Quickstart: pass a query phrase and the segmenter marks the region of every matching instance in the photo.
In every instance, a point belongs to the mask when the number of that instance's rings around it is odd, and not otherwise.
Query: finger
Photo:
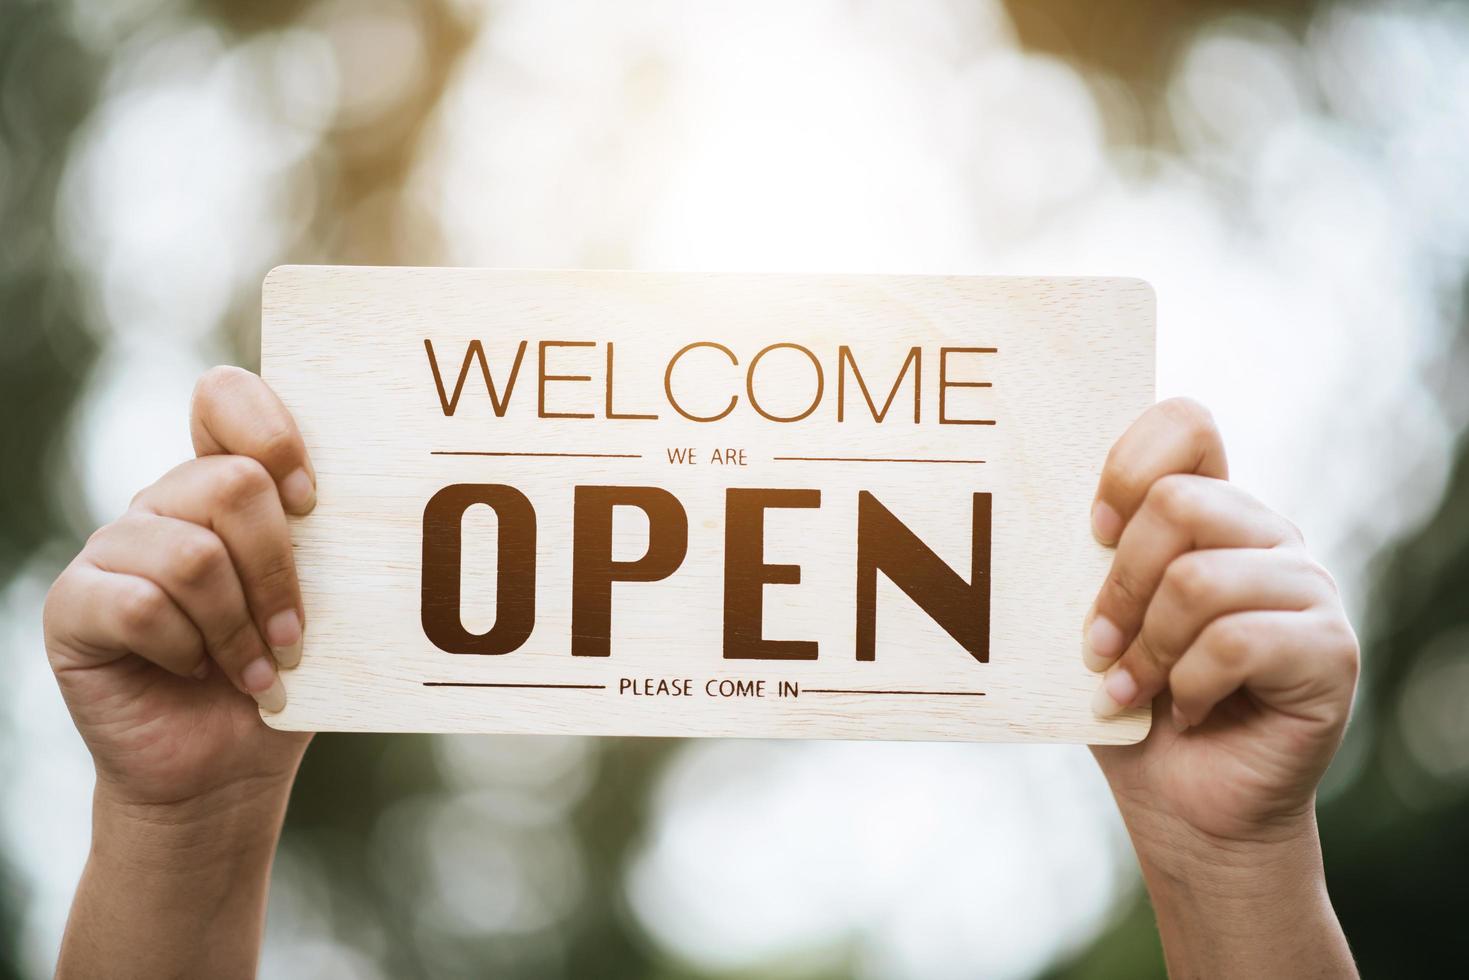
[[[1110,662],[1120,655],[1138,634],[1144,613],[1170,563],[1192,550],[1222,548],[1270,548],[1286,542],[1299,543],[1299,534],[1293,525],[1243,491],[1221,480],[1197,476],[1169,475],[1154,482],[1140,508],[1124,530],[1109,571],[1085,624],[1085,655],[1091,664]]]
[[[315,505],[315,473],[294,419],[269,386],[256,375],[237,367],[223,366],[210,369],[198,381],[193,393],[190,428],[197,456],[226,455],[246,456],[259,462],[276,482],[283,505],[294,514],[308,513]]]
[[[224,542],[214,532],[196,523],[145,513],[133,513],[101,531],[87,544],[86,555],[99,569],[143,578],[160,587],[195,626],[210,657],[238,689],[250,695],[267,710],[278,711],[284,707],[284,690],[248,608],[241,584]]]
[[[1269,707],[1330,727],[1345,723],[1359,668],[1358,642],[1345,616],[1330,606],[1319,606],[1302,612],[1256,611],[1237,613],[1212,621],[1172,671],[1169,682],[1177,723],[1182,727],[1202,724],[1222,701],[1243,688]]]
[[[1092,512],[1093,532],[1101,542],[1110,546],[1118,541],[1126,524],[1140,508],[1152,484],[1168,474],[1192,474],[1226,480],[1229,472],[1222,440],[1210,412],[1200,404],[1188,399],[1170,399],[1153,406],[1134,422],[1112,447],[1105,462]]]
[[[1209,624],[1219,617],[1247,610],[1300,611],[1335,599],[1334,587],[1328,575],[1299,548],[1227,549],[1187,552],[1170,564],[1147,610],[1138,636],[1105,677],[1094,702],[1098,714],[1105,717],[1149,702],[1167,686],[1171,670]]]
[[[1128,656],[1138,652],[1170,651],[1180,654],[1190,645],[1207,622],[1225,613],[1251,608],[1277,608],[1300,609],[1335,594],[1335,585],[1329,574],[1302,549],[1293,547],[1267,548],[1219,548],[1184,552],[1169,563],[1144,612],[1142,625],[1126,650]],[[1116,626],[1109,618],[1099,632],[1112,632],[1099,647],[1084,643],[1083,657],[1088,669],[1099,672],[1111,667],[1122,649],[1115,640]]]
[[[238,575],[254,623],[281,666],[295,666],[300,660],[304,616],[285,514],[271,478],[260,463],[243,456],[209,456],[180,465],[135,498],[135,509],[194,523],[213,530],[222,541]]]
[[[76,561],[57,580],[47,602],[47,616],[67,650],[83,654],[82,662],[52,662],[58,673],[68,669],[94,667],[134,654],[174,674],[199,677],[207,676],[208,661],[203,640],[197,628],[160,587],[142,577],[105,571],[84,560]]]

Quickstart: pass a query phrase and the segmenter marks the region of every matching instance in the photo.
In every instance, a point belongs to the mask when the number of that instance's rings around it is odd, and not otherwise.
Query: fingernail
[[[285,692],[275,667],[268,658],[260,657],[248,664],[241,674],[241,682],[252,696],[263,709],[270,712],[278,712],[284,709],[286,703]]]
[[[1175,730],[1181,733],[1187,730],[1190,726],[1188,719],[1180,709],[1176,703],[1171,706],[1172,721]]]
[[[1124,667],[1114,667],[1105,675],[1094,696],[1092,706],[1095,714],[1101,717],[1111,717],[1121,712],[1136,698],[1138,691],[1137,683],[1130,673]]]
[[[1083,650],[1084,662],[1089,669],[1098,672],[1105,670],[1123,650],[1123,637],[1120,629],[1105,616],[1097,615],[1092,621],[1087,630]]]
[[[211,661],[206,656],[195,669],[191,675],[198,680],[203,681],[209,676],[211,667]]]
[[[291,473],[281,481],[280,490],[283,502],[287,509],[298,514],[308,513],[314,506],[316,501],[316,493],[314,483],[304,468],[300,468]]]
[[[276,614],[267,621],[265,631],[267,640],[279,665],[288,668],[295,667],[300,663],[302,651],[302,629],[299,616],[294,609],[288,609]]]
[[[1099,500],[1093,505],[1091,519],[1094,536],[1102,543],[1110,546],[1116,543],[1122,530],[1122,520],[1116,511],[1108,504]]]

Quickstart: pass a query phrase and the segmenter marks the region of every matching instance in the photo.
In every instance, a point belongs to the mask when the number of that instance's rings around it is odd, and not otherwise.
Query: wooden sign
[[[282,266],[265,279],[262,372],[298,420],[318,473],[318,507],[292,526],[307,615],[302,665],[283,674],[289,706],[265,719],[279,729],[318,730],[1129,742],[1146,734],[1147,710],[1099,720],[1089,707],[1098,682],[1080,658],[1082,620],[1111,560],[1089,531],[1089,508],[1108,447],[1153,400],[1154,297],[1147,284],[1133,279],[668,274]]]

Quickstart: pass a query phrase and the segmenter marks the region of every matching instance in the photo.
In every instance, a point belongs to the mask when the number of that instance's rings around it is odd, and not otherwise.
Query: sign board
[[[1098,681],[1080,659],[1082,620],[1111,560],[1089,532],[1089,508],[1108,447],[1153,400],[1154,299],[1149,285],[1135,279],[686,274],[282,266],[264,282],[262,373],[297,419],[318,473],[318,507],[292,526],[307,615],[303,662],[283,675],[289,706],[266,720],[280,729],[1094,742],[1134,742],[1147,732],[1147,710],[1099,720],[1089,708]]]

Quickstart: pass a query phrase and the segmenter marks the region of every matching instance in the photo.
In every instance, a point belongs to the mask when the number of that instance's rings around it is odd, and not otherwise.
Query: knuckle
[[[114,523],[119,524],[134,519],[139,515],[146,517],[158,514],[156,501],[163,492],[162,488],[170,479],[189,472],[200,463],[197,459],[190,459],[171,468],[159,479],[137,491],[132,497],[124,516]]]
[[[71,591],[75,574],[73,565],[68,565],[49,586],[42,606],[42,620],[43,632],[48,635],[54,633],[60,624],[56,618],[62,614],[58,607],[64,604],[67,594]]]
[[[1338,593],[1338,587],[1334,576],[1321,564],[1303,553],[1302,558],[1301,573],[1321,586],[1325,594],[1335,597]]]
[[[1351,678],[1354,683],[1360,673],[1361,659],[1359,641],[1353,628],[1344,615],[1332,616],[1328,629],[1327,648],[1329,657],[1335,668]]]
[[[1192,434],[1201,435],[1211,434],[1217,431],[1217,425],[1210,410],[1199,401],[1186,397],[1174,397],[1159,403],[1156,409],[1169,421]]]
[[[1297,523],[1282,515],[1278,515],[1281,522],[1284,540],[1298,547],[1305,547],[1305,535]]]
[[[1230,671],[1235,671],[1243,667],[1250,653],[1252,641],[1248,627],[1238,619],[1231,617],[1225,617],[1212,622],[1206,629],[1206,641],[1210,654],[1219,665]]]
[[[94,552],[124,543],[135,536],[140,537],[145,536],[155,516],[145,511],[141,512],[130,510],[115,520],[99,527],[88,538],[83,551]]]
[[[198,381],[194,383],[194,393],[190,401],[190,415],[197,418],[207,408],[226,399],[239,383],[239,377],[247,372],[241,367],[236,367],[231,364],[218,364],[197,377]]]
[[[267,471],[257,460],[241,456],[218,457],[212,481],[213,500],[219,507],[229,510],[239,509],[250,501],[273,488],[273,484]]]
[[[93,551],[102,546],[115,531],[115,522],[102,525],[94,530],[87,538],[82,548],[83,552]]]
[[[1186,524],[1198,509],[1198,487],[1195,480],[1185,475],[1168,474],[1155,481],[1148,490],[1143,504],[1170,524]]]
[[[145,534],[152,516],[149,512],[130,509],[117,519],[97,528],[88,536],[79,555],[95,564],[106,565],[105,556],[113,555],[136,546],[130,544],[130,540]]]
[[[1164,584],[1179,600],[1181,604],[1187,607],[1195,606],[1205,600],[1217,590],[1217,576],[1209,561],[1201,555],[1191,552],[1176,558],[1165,571]]]
[[[201,529],[199,533],[188,534],[173,546],[173,566],[175,574],[184,585],[197,587],[208,581],[218,570],[227,557],[227,552],[222,542],[215,534]]]
[[[161,590],[150,583],[139,581],[134,585],[128,586],[118,600],[117,613],[120,624],[128,635],[133,636],[153,630],[158,625],[167,603],[167,598]]]

